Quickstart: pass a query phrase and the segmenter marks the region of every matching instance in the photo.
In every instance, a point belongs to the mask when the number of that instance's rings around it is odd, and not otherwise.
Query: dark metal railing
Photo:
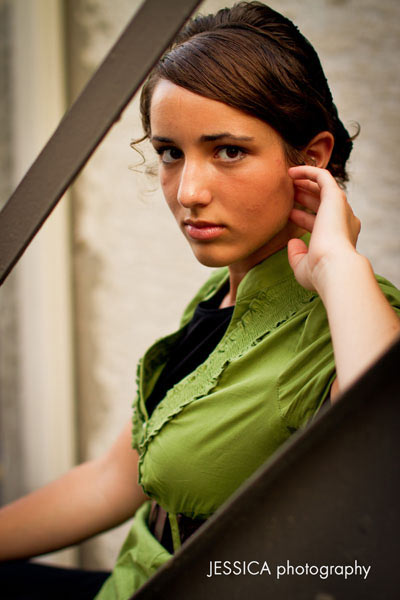
[[[0,213],[0,285],[4,280],[56,205],[63,194],[86,163],[91,155],[133,96],[151,69],[185,22],[200,3],[200,0],[147,0],[137,12],[75,103],[66,114],[57,129]]]

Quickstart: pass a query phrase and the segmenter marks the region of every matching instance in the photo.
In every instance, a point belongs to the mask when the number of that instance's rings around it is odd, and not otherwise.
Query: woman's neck
[[[253,253],[249,256],[229,266],[229,278],[230,284],[228,293],[223,299],[220,306],[222,308],[235,305],[236,301],[237,292],[239,285],[247,273],[255,266],[272,255],[286,247],[290,239],[294,237],[300,237],[305,234],[305,230],[295,227],[289,222],[275,237],[257,251]]]
[[[304,234],[304,230],[298,229],[293,236],[293,231],[290,232],[291,235],[287,235],[287,231],[284,229],[268,243],[250,256],[229,266],[229,279],[230,283],[228,292],[220,304],[220,308],[223,308],[235,305],[236,301],[237,292],[239,285],[245,276],[252,268],[280,250],[286,247],[289,240],[293,237],[300,237]]]

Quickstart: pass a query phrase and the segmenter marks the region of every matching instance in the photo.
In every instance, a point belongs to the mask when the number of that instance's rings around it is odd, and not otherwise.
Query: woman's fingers
[[[288,171],[289,175],[293,178],[295,187],[300,186],[299,190],[306,185],[310,192],[316,195],[316,189],[319,189],[319,197],[322,203],[329,198],[328,206],[335,211],[339,206],[351,210],[347,202],[347,198],[345,193],[338,185],[331,173],[325,169],[304,165],[306,166],[291,167]],[[310,184],[305,184],[303,180],[307,178]],[[297,181],[302,182],[297,185]]]
[[[360,229],[360,220],[354,215],[344,192],[339,186],[330,172],[321,168],[304,165],[289,168],[289,174],[293,179],[295,190],[294,198],[296,202],[307,209],[302,215],[298,208],[293,209],[290,218],[298,225],[309,231],[313,231],[313,248],[319,252],[332,252],[332,248],[337,248],[337,244],[347,240],[355,247]],[[312,212],[317,216],[307,214],[307,210]]]
[[[301,228],[307,231],[312,232],[314,227],[316,216],[313,214],[308,213],[301,209],[293,208],[291,211],[289,216],[290,220]]]
[[[301,205],[313,213],[317,213],[321,202],[320,197],[320,188],[318,184],[309,180],[303,179],[294,180],[295,192],[294,199],[296,208],[296,203]]]
[[[307,179],[296,179],[292,182],[296,185],[296,189],[301,189],[313,194],[318,197],[319,197],[320,193],[320,188],[318,184],[318,183],[312,181]]]
[[[308,187],[310,197],[317,198],[316,189],[319,190],[318,196],[320,201],[319,210],[323,212],[327,217],[328,214],[335,219],[330,223],[336,222],[338,225],[345,213],[352,213],[344,191],[340,188],[331,173],[326,170],[317,167],[303,166],[291,167],[288,171],[289,175],[293,178],[295,189],[295,198],[298,193],[299,202],[302,204],[306,201],[305,190]],[[308,184],[304,183],[306,176],[310,182]],[[307,200],[310,204],[312,200]]]
[[[311,290],[315,289],[312,283],[309,271],[309,267],[307,261],[308,248],[304,241],[300,239],[294,238],[289,241],[288,246],[288,257],[289,263],[294,272],[297,281],[305,288]]]
[[[331,185],[337,188],[337,184],[330,172],[325,169],[318,167],[311,166],[307,165],[302,165],[300,166],[290,167],[288,171],[290,176],[295,180],[305,180],[317,183],[321,187],[324,185]]]
[[[327,170],[315,167],[305,166],[289,168],[289,175],[293,178],[295,208],[291,209],[290,220],[302,229],[312,233],[307,252],[301,243],[291,240],[289,246],[289,259],[297,280],[304,288],[319,290],[324,281],[327,265],[333,265],[343,253],[354,252],[357,239],[360,228],[360,222],[354,215],[344,192],[338,185],[335,179]],[[324,264],[324,268],[318,267]]]
[[[294,272],[300,263],[300,262],[306,255],[308,251],[307,245],[305,244],[303,240],[296,238],[289,240],[288,247],[288,256],[289,262]]]
[[[320,198],[302,190],[297,190],[294,197],[294,201],[300,204],[306,208],[309,209],[315,213],[318,211],[320,204]]]

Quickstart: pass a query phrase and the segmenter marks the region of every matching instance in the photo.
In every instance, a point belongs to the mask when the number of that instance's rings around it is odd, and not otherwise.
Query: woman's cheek
[[[166,193],[166,189],[168,186],[168,178],[162,166],[160,166],[159,171],[159,179],[163,192]]]
[[[168,176],[164,175],[160,175],[160,182],[163,194],[166,201],[168,205],[172,212],[174,213],[178,203],[176,199],[177,197],[177,191],[176,187]]]

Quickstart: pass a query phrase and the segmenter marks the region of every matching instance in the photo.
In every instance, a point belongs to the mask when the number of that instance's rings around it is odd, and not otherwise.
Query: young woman
[[[209,267],[218,267],[185,310],[179,330],[150,347],[138,369],[138,396],[133,410],[133,449],[130,423],[104,458],[79,466],[58,481],[5,508],[0,515],[0,558],[7,560],[28,557],[76,543],[137,515],[114,570],[97,595],[98,600],[127,599],[182,543],[205,520],[295,431],[305,425],[321,406],[355,381],[400,334],[399,319],[391,305],[400,310],[400,295],[387,281],[375,278],[368,260],[355,250],[360,224],[350,209],[343,188],[352,140],[340,121],[316,53],[291,22],[259,2],[243,2],[216,14],[191,20],[144,84],[141,107],[144,130],[159,156],[159,173],[165,199],[198,260]],[[91,588],[81,573],[80,585],[74,584],[74,597],[93,597],[107,575],[101,573]],[[41,598],[54,597],[48,569],[39,585]],[[18,562],[6,568],[22,569]]]

